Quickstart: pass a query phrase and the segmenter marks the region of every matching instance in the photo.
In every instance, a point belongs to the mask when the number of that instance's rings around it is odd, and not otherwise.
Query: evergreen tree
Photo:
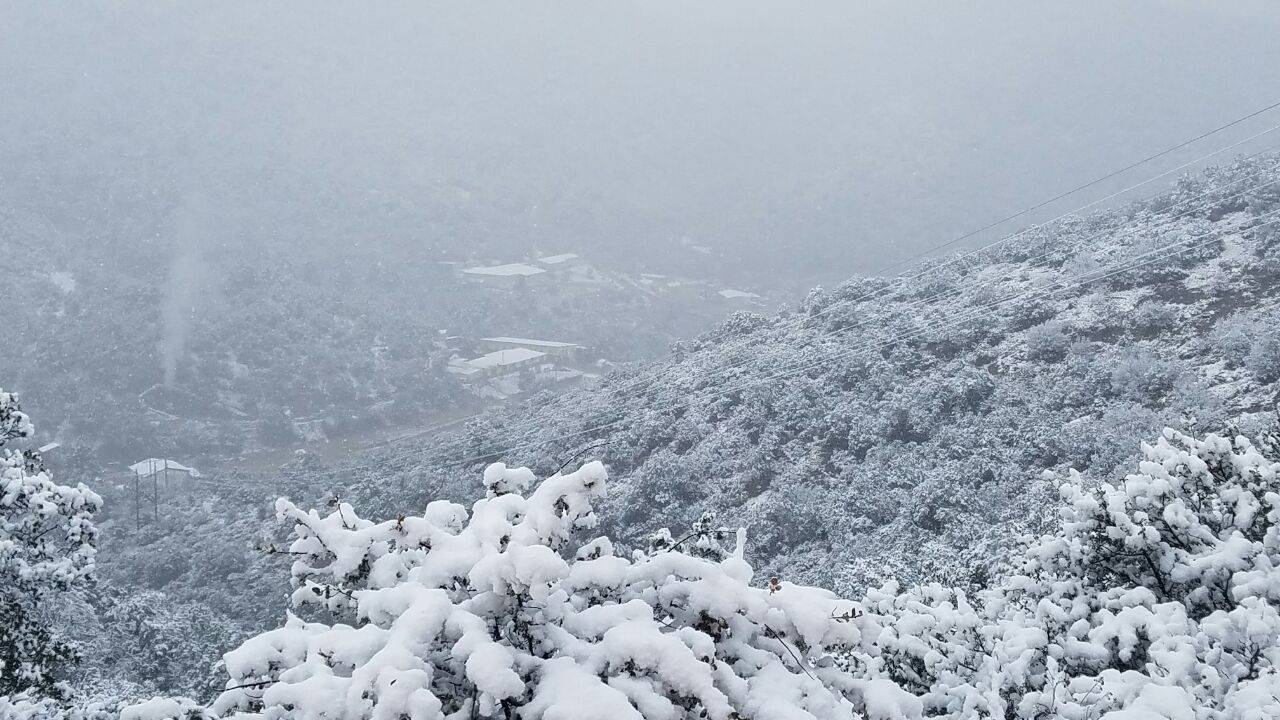
[[[64,668],[76,659],[75,646],[49,624],[49,601],[59,593],[78,591],[92,578],[97,530],[91,520],[102,499],[82,484],[74,488],[54,483],[37,452],[0,449],[0,696],[27,693],[48,697],[63,697],[68,691],[60,681]],[[13,394],[0,391],[0,445],[31,435],[33,427]]]

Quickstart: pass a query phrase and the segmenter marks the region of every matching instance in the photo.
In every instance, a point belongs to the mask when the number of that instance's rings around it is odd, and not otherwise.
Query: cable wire
[[[1147,163],[1170,154],[1276,108],[1280,108],[1280,100],[1264,107],[1100,176],[1012,214],[925,250],[904,261],[892,264],[877,272],[883,272],[894,269],[910,262],[924,260],[929,254],[956,244],[995,227],[1033,212],[1076,193],[1097,185]],[[893,276],[898,281],[891,291],[896,292],[910,281],[941,270],[1034,231],[1046,227],[1080,211],[1114,198],[1275,131],[1280,124],[1224,147],[1204,154],[1192,160],[1074,209],[1055,218],[1012,234],[968,253],[963,253],[912,276]],[[794,323],[797,327],[843,307],[850,307],[883,292],[886,288],[879,288],[859,297],[836,302],[819,313],[798,318]],[[675,368],[668,367],[613,394],[618,400],[632,399],[625,394],[643,385],[651,386]],[[741,369],[753,359],[749,358],[739,363],[732,363],[718,369],[725,371]],[[409,453],[386,459],[392,461],[415,456]],[[348,466],[350,470],[369,469],[369,466]],[[787,323],[773,327],[774,331],[786,329]],[[726,355],[738,348],[731,346],[724,351]],[[923,305],[927,298],[915,302]],[[495,453],[486,453],[483,457],[489,457]],[[395,444],[392,440],[385,447]]]
[[[726,388],[711,388],[711,392],[694,396],[648,410],[650,414],[661,413],[720,396],[728,395],[811,370],[838,359],[849,357],[862,351],[878,349],[931,332],[949,328],[987,315],[987,311],[1015,301],[1037,299],[1095,282],[1160,261],[1162,253],[1197,240],[1205,240],[1172,253],[1177,255],[1218,240],[1228,231],[1249,232],[1280,222],[1279,219],[1257,223],[1246,229],[1233,228],[1211,231],[1168,244],[1099,270],[1112,269],[1098,276],[1093,273],[1082,274],[1083,279],[1068,285],[1061,285],[1068,277],[1056,279],[1048,288],[1037,288],[965,311],[962,316],[942,324],[919,328],[894,335],[888,338],[852,348],[787,371]],[[431,469],[442,470],[469,465],[503,454],[547,446],[568,439],[612,429],[632,421],[625,418],[532,442],[521,442],[493,448],[485,452],[450,462],[432,465]],[[367,469],[385,469],[390,462],[426,458],[426,453],[417,456],[403,455],[372,464],[337,468],[313,475],[319,477]],[[1280,213],[1279,209],[1258,216],[1255,221]]]
[[[982,253],[1054,224],[1084,210],[1098,205],[1223,153],[1246,144],[1280,129],[1280,123],[1267,129],[1224,147],[1205,154],[1108,195],[1075,208],[1054,218],[1021,230],[969,252],[956,255],[946,261],[929,267],[915,275],[889,277],[890,284],[877,288],[852,299],[839,301],[821,312],[799,318],[792,325],[796,327],[839,309],[840,304],[851,305],[885,293],[895,291],[908,281],[939,272],[960,262],[965,262]],[[647,377],[634,378],[621,388],[608,390],[616,397],[622,398],[631,391],[659,380],[671,367],[654,369]],[[922,261],[935,250],[947,246],[949,242],[916,254],[913,259]],[[1159,157],[1186,146],[1196,140],[1190,140],[1155,155]],[[1198,140],[1239,123],[1229,123],[1213,131],[1200,135]],[[1134,164],[1120,171],[1115,171],[1096,182],[1101,182],[1138,165]],[[1245,157],[1251,158],[1269,151],[1265,149]],[[890,266],[876,272],[883,272],[896,266]],[[777,329],[788,329],[785,322]],[[1241,121],[1257,115],[1257,113],[1244,117]],[[1071,193],[1060,194],[1059,199]],[[1021,216],[1024,212],[1009,217]],[[729,347],[729,351],[740,348]]]

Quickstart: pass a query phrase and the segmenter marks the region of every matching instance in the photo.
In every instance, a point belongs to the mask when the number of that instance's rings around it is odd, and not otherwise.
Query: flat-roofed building
[[[456,358],[449,361],[446,368],[446,372],[465,382],[475,377],[480,373],[479,369],[471,366],[467,360]]]
[[[149,458],[129,466],[129,469],[141,478],[148,478],[154,475],[163,475],[167,473],[172,477],[180,475],[186,477],[196,478],[200,477],[199,471],[171,460],[156,458]]]
[[[467,281],[506,287],[517,285],[546,272],[543,268],[523,263],[512,263],[500,265],[468,267],[459,271],[460,277]]]
[[[578,265],[581,259],[579,255],[572,253],[563,253],[538,258],[537,262],[549,270],[556,271],[565,269]]]
[[[759,305],[760,296],[754,293],[733,289],[722,289],[717,292],[718,296],[724,300],[728,305],[741,307]]]
[[[546,360],[545,353],[522,347],[514,347],[507,349],[499,350],[468,360],[454,360],[450,362],[447,371],[465,381],[473,381],[479,379],[486,379],[514,373],[537,366]]]
[[[535,350],[558,360],[569,361],[576,360],[582,347],[576,344],[567,342],[503,336],[482,338],[481,342],[487,347],[501,350],[521,347]]]

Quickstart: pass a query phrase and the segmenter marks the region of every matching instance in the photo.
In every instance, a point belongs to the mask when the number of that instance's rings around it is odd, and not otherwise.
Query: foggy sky
[[[1264,0],[1224,3],[1182,2],[649,2],[198,3],[6,4],[0,15],[0,200],[30,205],[93,242],[97,233],[162,235],[189,189],[196,186],[224,209],[223,235],[289,243],[360,243],[392,254],[425,247],[436,257],[511,253],[511,249],[576,250],[656,266],[680,243],[709,244],[735,269],[766,270],[803,284],[869,271],[1280,98],[1280,4]],[[152,228],[142,227],[136,209],[165,193],[172,188]],[[1280,121],[1275,114],[1235,130],[1233,139]],[[133,219],[118,228],[108,218],[121,211]],[[71,211],[68,196],[88,204]]]

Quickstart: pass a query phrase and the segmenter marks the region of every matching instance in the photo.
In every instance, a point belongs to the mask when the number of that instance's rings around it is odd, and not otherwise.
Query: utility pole
[[[135,523],[135,530],[140,529],[140,471],[135,468],[134,497]]]

